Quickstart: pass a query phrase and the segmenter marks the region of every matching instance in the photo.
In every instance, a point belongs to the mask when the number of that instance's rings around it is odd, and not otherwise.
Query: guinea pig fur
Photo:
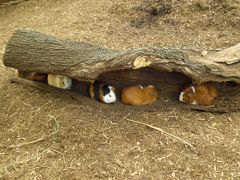
[[[107,104],[116,102],[116,97],[115,88],[112,86],[107,85],[100,82],[96,80],[96,81],[93,82],[95,83],[91,83],[89,89],[89,96],[93,99],[100,101]]]
[[[213,105],[214,102],[218,96],[218,91],[216,87],[213,83],[207,82],[195,86],[191,85],[190,86],[186,88],[180,93],[179,98],[180,101],[188,104],[192,104],[199,105],[208,106]]]
[[[189,104],[193,104],[197,105],[198,104],[195,99],[195,93],[196,91],[194,86],[193,85],[189,85],[189,87],[184,88],[181,92],[179,96],[179,101]]]
[[[131,86],[123,88],[121,94],[121,101],[123,104],[132,105],[141,105],[150,104],[156,101],[158,97],[158,93],[156,88],[152,85],[146,86],[144,87],[140,85],[136,85],[138,86]]]
[[[55,87],[63,89],[71,89],[72,83],[72,79],[66,76],[61,75],[49,74],[48,75],[48,79],[47,77],[48,83],[49,85]]]
[[[47,79],[47,74],[40,73],[27,71],[18,71],[17,69],[17,76],[19,77],[33,81],[45,82]]]

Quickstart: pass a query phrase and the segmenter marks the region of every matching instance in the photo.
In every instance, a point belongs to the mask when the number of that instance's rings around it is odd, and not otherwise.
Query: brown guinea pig
[[[158,93],[156,88],[152,85],[149,85],[144,87],[140,85],[136,86],[131,86],[123,88],[121,92],[121,101],[123,104],[132,105],[141,105],[150,104],[156,101],[158,97]]]
[[[188,104],[192,104],[199,105],[208,106],[213,105],[214,102],[218,96],[218,91],[214,84],[210,82],[206,82],[195,86],[191,85],[190,85],[186,88],[180,93],[179,98],[180,101]]]
[[[40,73],[28,71],[21,71],[17,70],[17,73],[18,77],[19,77],[33,81],[45,82],[47,79],[47,74]]]

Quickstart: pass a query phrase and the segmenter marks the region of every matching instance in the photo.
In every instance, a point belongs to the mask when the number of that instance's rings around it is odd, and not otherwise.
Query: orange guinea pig
[[[213,104],[216,99],[218,95],[218,91],[214,84],[209,82],[207,82],[195,86],[191,85],[190,85],[186,88],[180,93],[179,98],[180,101],[188,104],[192,104],[199,105],[208,106],[213,105]]]
[[[144,87],[140,85],[136,86],[131,86],[123,88],[121,92],[121,101],[123,104],[132,105],[141,105],[150,104],[156,101],[158,97],[158,93],[156,88],[152,85],[149,85]]]
[[[19,77],[33,81],[45,82],[47,79],[47,74],[40,73],[28,71],[21,71],[17,70],[17,73],[18,77]]]

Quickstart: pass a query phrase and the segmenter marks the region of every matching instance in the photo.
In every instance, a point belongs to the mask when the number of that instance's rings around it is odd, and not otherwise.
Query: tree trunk
[[[240,44],[237,45],[211,55],[203,57],[192,57],[176,49],[156,48],[145,48],[122,51],[108,49],[81,42],[74,42],[63,40],[59,40],[53,37],[41,33],[28,30],[17,30],[7,44],[3,60],[4,66],[12,67],[21,70],[31,71],[45,73],[53,73],[65,75],[80,80],[94,80],[101,74],[106,72],[125,69],[138,69],[144,67],[151,67],[157,70],[162,70],[170,72],[174,71],[182,73],[197,82],[213,81],[218,82],[234,81],[240,84]]]
[[[120,90],[125,86],[135,84],[147,85],[152,84],[161,90],[162,97],[169,99],[176,100],[180,90],[181,86],[192,81],[199,83],[209,81],[215,82],[221,91],[221,97],[215,108],[202,107],[196,106],[188,106],[192,108],[207,111],[224,112],[240,110],[240,95],[240,86],[236,85],[231,87],[226,87],[222,84],[217,82],[230,82],[240,83],[240,44],[231,47],[207,56],[189,56],[188,54],[176,49],[166,48],[145,48],[121,51],[108,49],[82,42],[73,42],[65,40],[59,40],[55,38],[38,32],[27,30],[17,30],[7,44],[4,55],[3,60],[4,65],[13,68],[24,71],[30,71],[42,73],[51,73],[64,75],[82,81],[91,81],[97,79],[115,86]]]

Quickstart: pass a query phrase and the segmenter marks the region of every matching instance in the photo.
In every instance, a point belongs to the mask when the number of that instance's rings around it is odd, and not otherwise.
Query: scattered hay
[[[0,2],[0,8],[6,6],[15,5],[26,1],[30,1],[28,0],[2,0],[4,1]]]

